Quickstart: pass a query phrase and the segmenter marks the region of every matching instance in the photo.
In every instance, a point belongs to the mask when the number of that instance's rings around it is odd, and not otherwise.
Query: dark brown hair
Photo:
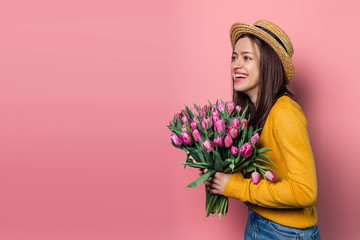
[[[233,100],[236,105],[240,105],[243,110],[246,105],[249,105],[248,111],[251,115],[249,124],[256,127],[263,128],[267,117],[273,105],[279,97],[286,95],[294,99],[293,95],[287,87],[286,82],[286,77],[281,60],[272,48],[265,42],[256,36],[249,34],[245,34],[240,36],[237,40],[241,38],[248,37],[253,43],[257,45],[260,53],[260,60],[259,89],[257,101],[257,106],[255,106],[246,94],[239,92],[234,89],[234,78],[233,81]]]

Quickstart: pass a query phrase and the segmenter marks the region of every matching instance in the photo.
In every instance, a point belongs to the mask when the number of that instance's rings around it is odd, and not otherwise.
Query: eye
[[[248,61],[249,60],[251,60],[251,58],[247,56],[244,56],[244,59]]]
[[[232,59],[231,57],[232,61],[236,60],[237,57],[236,56],[232,56]]]

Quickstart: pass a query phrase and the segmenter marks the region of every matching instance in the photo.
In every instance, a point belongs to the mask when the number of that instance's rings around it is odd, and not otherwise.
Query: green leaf
[[[185,107],[188,117],[188,121],[190,121],[191,122],[193,118],[193,115],[189,108],[185,105]]]
[[[248,139],[252,139],[251,138],[253,135],[253,128],[251,125],[248,132]]]
[[[180,131],[182,130],[175,127],[168,125],[170,126],[166,126],[171,130],[172,130],[179,136],[181,136],[182,131]]]
[[[215,163],[214,164],[214,168],[218,171],[222,171],[223,162],[221,156],[219,152],[213,150],[212,152],[214,156]]]
[[[214,163],[209,152],[205,151],[203,151],[203,155],[205,156],[206,163],[208,163],[212,165],[214,164]]]
[[[265,148],[267,147],[263,147],[263,148],[257,150],[257,153],[260,154],[267,151],[271,151],[272,150]]]
[[[246,113],[248,108],[248,104],[243,110],[242,112],[241,119],[245,118]]]
[[[192,155],[197,162],[207,163],[206,162],[206,161],[203,154],[203,151],[199,149],[189,149],[190,154]],[[197,157],[195,159],[194,155],[195,156]]]
[[[181,162],[180,164],[184,164],[183,165],[192,167],[197,168],[209,168],[211,167],[210,164],[204,163],[198,163],[190,162],[192,163],[184,162],[186,163]]]
[[[250,166],[247,168],[247,172],[251,172],[255,171],[255,167],[254,166]]]
[[[235,165],[235,159],[229,158],[225,160],[224,163],[227,162],[229,162],[229,166],[233,172]]]
[[[242,133],[241,143],[242,141],[242,143],[245,142],[245,139],[247,135],[247,127],[245,127]]]
[[[260,154],[257,156],[262,156],[268,159],[273,165],[277,167],[277,165],[273,163],[269,156],[268,156],[264,154]]]
[[[212,174],[216,172],[216,170],[214,169],[209,169],[206,173],[200,176],[199,178],[192,182],[188,185],[185,187],[194,187],[199,186],[202,182],[207,180]]]
[[[263,162],[264,163],[269,164],[270,162],[263,159],[257,158],[256,157],[255,161]]]

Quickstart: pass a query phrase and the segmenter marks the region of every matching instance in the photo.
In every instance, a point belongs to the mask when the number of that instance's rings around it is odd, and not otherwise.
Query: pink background
[[[229,100],[231,96],[230,64],[231,52],[229,29],[233,22],[253,23],[260,18],[275,22],[285,30],[292,40],[295,51],[293,58],[296,70],[295,81],[291,86],[306,114],[317,168],[319,192],[317,206],[320,232],[323,239],[352,239],[360,234],[358,223],[360,194],[358,180],[360,161],[358,146],[360,107],[359,59],[360,47],[358,2],[346,0],[336,4],[326,0],[278,1],[184,1],[76,1],[14,0],[0,3],[0,153],[0,239],[90,239],[242,239],[248,211],[241,202],[231,199],[229,215],[220,221],[213,217],[206,218],[204,208],[205,201],[204,188],[186,189],[187,184],[198,177],[198,171],[190,168],[184,170],[180,164],[185,158],[185,153],[172,147],[169,139],[170,133],[166,126],[173,114],[187,105],[197,104],[202,105],[217,99]]]

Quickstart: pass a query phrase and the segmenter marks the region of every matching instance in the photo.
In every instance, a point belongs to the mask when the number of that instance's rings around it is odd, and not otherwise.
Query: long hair
[[[286,76],[280,59],[273,49],[265,42],[256,36],[249,34],[245,34],[240,36],[237,40],[241,38],[248,37],[253,43],[257,45],[260,52],[259,87],[256,107],[246,94],[239,92],[234,89],[234,78],[232,83],[233,93],[233,100],[236,105],[240,105],[242,109],[247,105],[249,106],[248,111],[251,115],[249,124],[255,127],[263,128],[268,115],[272,107],[278,98],[284,95],[294,98],[293,95],[287,87],[286,80]]]

